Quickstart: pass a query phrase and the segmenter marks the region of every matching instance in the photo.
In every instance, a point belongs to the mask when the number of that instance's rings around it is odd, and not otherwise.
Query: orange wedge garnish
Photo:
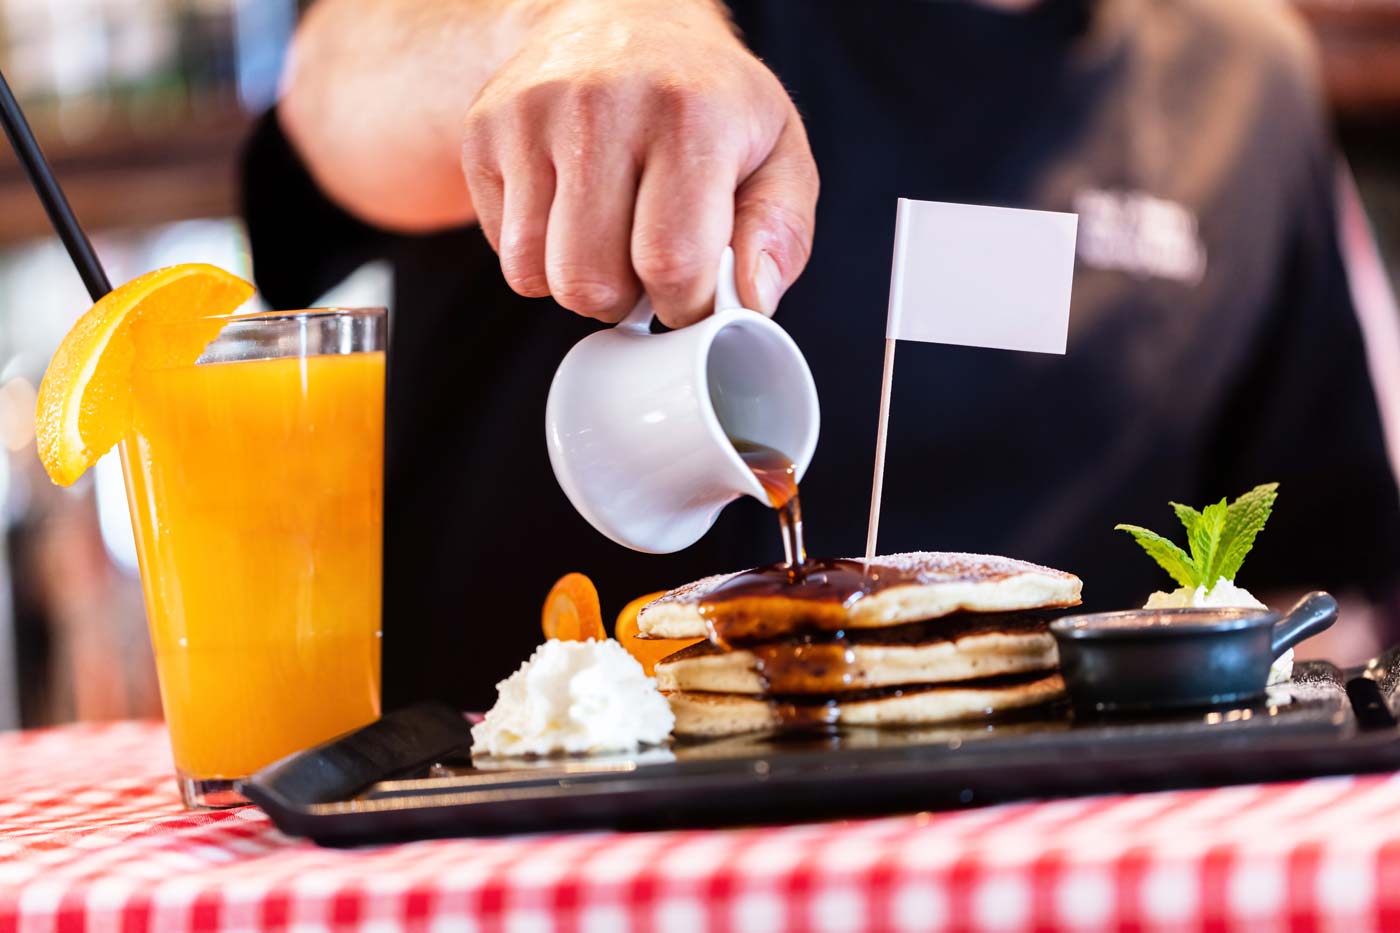
[[[607,637],[602,624],[599,599],[596,588],[588,577],[580,573],[569,573],[558,580],[550,590],[543,607],[541,620],[544,638],[568,641],[603,640]]]
[[[169,321],[205,319],[234,311],[253,294],[253,286],[227,272],[207,264],[184,264],[154,271],[124,284],[100,300],[75,323],[53,355],[40,387],[36,416],[36,438],[40,457],[51,479],[60,486],[70,485],[129,432],[132,420],[131,399],[132,372],[138,353],[131,326],[138,320]],[[149,348],[164,366],[193,363],[223,325],[217,320],[204,327],[180,328],[174,344]]]
[[[647,604],[663,595],[665,591],[658,591],[637,598],[628,603],[618,615],[615,626],[615,638],[642,666],[648,676],[653,676],[656,663],[673,653],[704,639],[663,639],[641,638],[638,621],[640,610]]]

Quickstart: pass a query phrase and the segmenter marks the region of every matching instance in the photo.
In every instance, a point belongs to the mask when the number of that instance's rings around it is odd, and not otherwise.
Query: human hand
[[[550,296],[573,312],[610,322],[623,318],[645,289],[663,323],[676,328],[703,318],[712,308],[717,261],[725,245],[734,244],[739,295],[746,306],[769,314],[806,263],[812,240],[818,178],[800,116],[777,78],[740,43],[720,8],[709,0],[631,0],[627,3],[562,0],[547,5],[524,36],[515,54],[488,80],[467,114],[461,160],[475,213],[513,290],[528,297]]]

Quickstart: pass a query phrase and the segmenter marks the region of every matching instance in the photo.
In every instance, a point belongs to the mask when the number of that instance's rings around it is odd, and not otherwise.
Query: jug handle
[[[735,273],[735,258],[733,248],[727,245],[720,258],[717,277],[714,309],[715,313],[735,309],[742,309],[743,305],[738,296]],[[643,334],[649,333],[655,313],[650,298],[644,294],[632,311],[618,324],[617,328]]]

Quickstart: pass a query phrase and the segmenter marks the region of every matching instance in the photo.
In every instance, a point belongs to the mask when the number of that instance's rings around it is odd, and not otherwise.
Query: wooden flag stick
[[[865,559],[867,566],[874,558],[876,553],[886,451],[886,446],[896,343],[894,338],[886,337],[873,480]]]

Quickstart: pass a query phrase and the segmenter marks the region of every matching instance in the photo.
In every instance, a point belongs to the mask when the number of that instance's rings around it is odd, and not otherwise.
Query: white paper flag
[[[1066,345],[1077,223],[1075,214],[901,199],[898,203],[887,332],[887,338],[1001,349],[1064,354]]]
[[[896,341],[910,340],[977,347],[1065,354],[1077,226],[1076,214],[900,199],[898,203],[895,243],[866,552],[867,564],[876,554]]]

